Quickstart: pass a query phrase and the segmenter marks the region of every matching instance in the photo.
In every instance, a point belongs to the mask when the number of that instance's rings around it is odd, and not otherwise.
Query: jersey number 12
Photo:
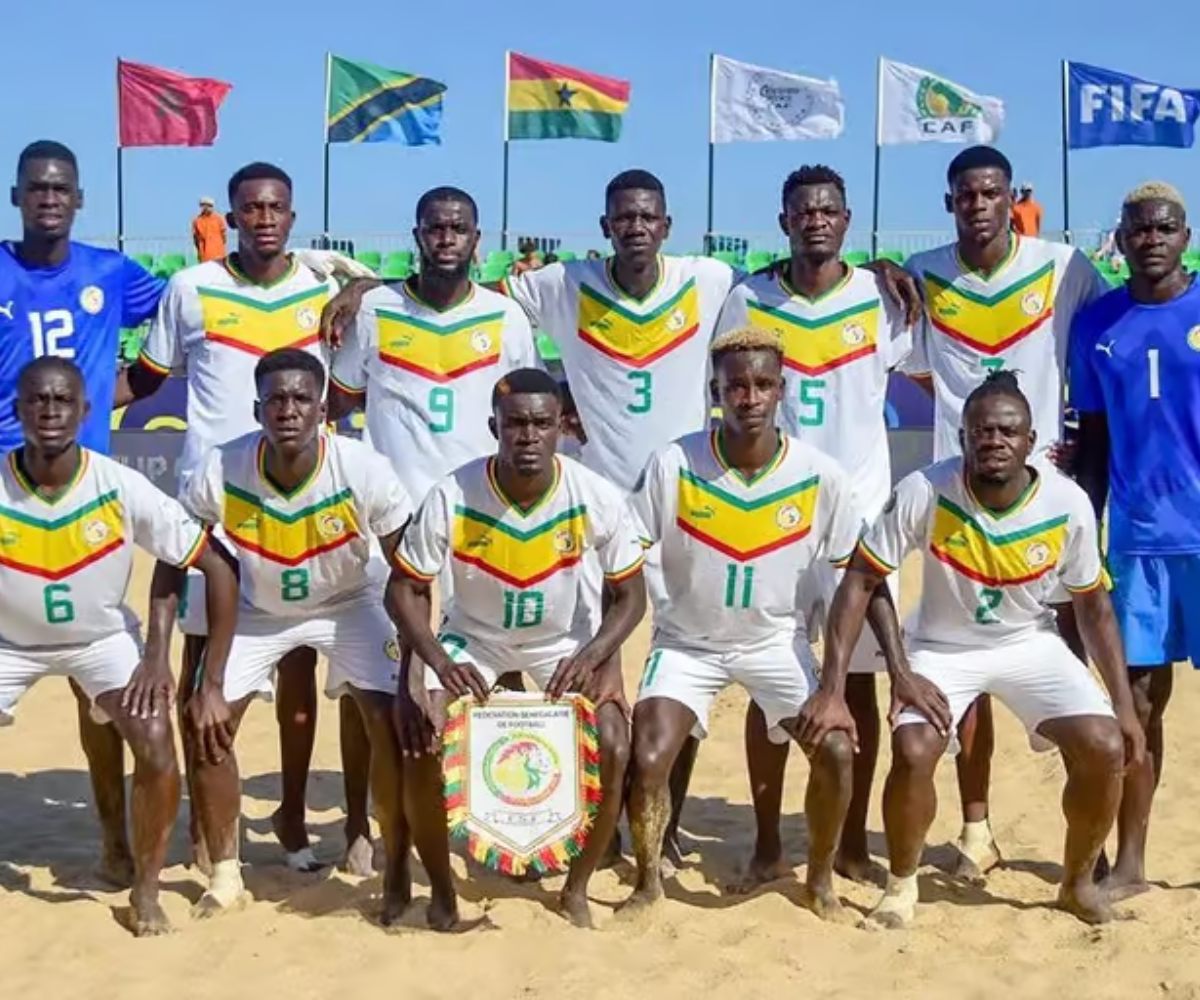
[[[75,331],[72,312],[63,308],[40,313],[29,313],[28,317],[31,329],[34,357],[53,356],[71,359],[75,357],[74,347],[61,345],[60,342],[72,337]]]

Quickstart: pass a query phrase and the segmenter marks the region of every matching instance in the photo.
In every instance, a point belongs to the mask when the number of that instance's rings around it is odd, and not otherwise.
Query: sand
[[[550,908],[562,878],[522,886],[489,875],[460,882],[464,915],[480,925],[462,934],[440,937],[422,929],[426,886],[418,874],[418,904],[409,926],[387,933],[373,922],[380,880],[289,873],[266,823],[278,795],[278,760],[273,713],[264,705],[251,710],[239,743],[245,781],[246,879],[255,901],[242,911],[202,924],[187,914],[202,888],[185,866],[185,824],[181,816],[165,878],[165,906],[179,932],[168,938],[136,941],[118,923],[126,895],[103,890],[89,874],[100,847],[69,689],[61,679],[43,682],[20,706],[18,724],[0,732],[0,996],[41,1000],[177,998],[385,996],[422,997],[723,997],[940,998],[1068,996],[1130,999],[1200,997],[1200,846],[1196,838],[1195,804],[1200,793],[1200,748],[1192,743],[1189,720],[1200,708],[1200,694],[1192,676],[1182,675],[1169,716],[1167,771],[1156,807],[1149,860],[1153,892],[1121,905],[1122,921],[1094,930],[1052,909],[1063,831],[1059,809],[1062,769],[1056,755],[1032,755],[1014,719],[1000,709],[993,801],[994,828],[1008,860],[983,889],[957,887],[940,873],[959,819],[951,763],[938,772],[943,807],[932,831],[921,880],[922,906],[917,926],[904,933],[826,926],[797,905],[798,882],[778,882],[748,898],[722,893],[749,855],[753,832],[741,740],[744,697],[730,692],[716,709],[684,817],[691,859],[658,911],[630,922],[612,912],[629,891],[630,866],[599,874],[592,885],[599,931],[570,929]],[[332,863],[343,848],[336,710],[323,702],[309,801],[315,851]],[[801,753],[793,753],[785,806],[785,844],[800,874],[806,839],[801,811],[806,768]],[[860,911],[875,902],[877,890],[839,881],[844,900]],[[627,649],[627,664],[640,663],[649,636],[644,626]],[[884,852],[877,789],[871,820],[873,851]],[[140,564],[132,593],[145,595],[149,568]]]

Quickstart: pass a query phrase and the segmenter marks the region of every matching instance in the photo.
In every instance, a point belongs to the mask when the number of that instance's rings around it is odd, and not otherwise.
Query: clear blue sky
[[[1200,35],[1198,0],[1161,0],[1141,27],[1134,5],[1106,0],[1018,0],[992,5],[812,4],[621,0],[598,4],[463,0],[447,3],[401,4],[364,0],[352,5],[299,0],[271,7],[221,0],[182,5],[142,0],[62,0],[51,9],[11,0],[4,15],[6,84],[0,96],[0,160],[11,173],[19,148],[34,138],[56,138],[72,146],[80,157],[87,203],[76,230],[82,237],[115,233],[115,60],[120,57],[231,81],[217,144],[210,149],[135,149],[126,152],[126,234],[135,237],[185,236],[199,196],[212,193],[223,205],[225,180],[243,162],[263,158],[285,167],[295,178],[299,233],[320,231],[325,51],[434,77],[448,84],[442,147],[336,146],[332,149],[332,224],[341,233],[408,231],[415,197],[434,184],[460,184],[476,195],[485,231],[500,228],[503,53],[506,48],[632,81],[632,100],[621,143],[529,142],[512,144],[511,228],[518,231],[565,234],[573,248],[600,244],[596,224],[606,180],[620,169],[637,165],[655,171],[666,183],[679,251],[698,245],[705,217],[709,52],[839,80],[847,106],[846,134],[835,142],[727,145],[717,148],[716,228],[722,232],[773,233],[780,184],[787,171],[804,162],[827,162],[846,175],[857,228],[870,228],[876,61],[880,54],[925,68],[1007,102],[1008,124],[999,144],[1048,210],[1048,228],[1061,226],[1060,59],[1070,57],[1180,86],[1200,86],[1194,51]],[[1109,223],[1125,190],[1150,177],[1172,181],[1200,200],[1196,151],[1104,149],[1072,154],[1072,212],[1075,228]],[[927,231],[948,225],[941,208],[944,168],[955,146],[888,147],[883,152],[882,229]],[[18,219],[10,208],[3,229],[15,235]]]

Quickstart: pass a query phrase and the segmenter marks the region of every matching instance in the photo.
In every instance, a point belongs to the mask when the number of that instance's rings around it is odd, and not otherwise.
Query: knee
[[[638,727],[635,723],[633,745],[633,758],[637,773],[643,781],[649,784],[664,784],[668,781],[672,765],[677,754],[677,749],[673,747],[667,733],[662,731],[652,731],[649,726]]]
[[[1119,727],[1115,720],[1105,719],[1090,725],[1081,742],[1080,754],[1081,762],[1091,773],[1100,774],[1120,773],[1123,769],[1125,754],[1124,741]]]
[[[921,723],[901,725],[893,734],[893,769],[901,772],[920,773],[932,773],[940,756],[944,749],[945,742],[930,725]]]
[[[153,718],[138,720],[130,725],[128,741],[137,766],[158,775],[178,772],[178,763],[170,721],[165,715]]]
[[[848,734],[842,731],[834,731],[826,734],[818,748],[813,763],[827,771],[848,776],[852,771],[854,756],[853,745]]]
[[[630,763],[631,749],[628,725],[619,708],[611,703],[602,706],[598,712],[598,727],[602,764],[610,780],[621,780],[626,772]]]

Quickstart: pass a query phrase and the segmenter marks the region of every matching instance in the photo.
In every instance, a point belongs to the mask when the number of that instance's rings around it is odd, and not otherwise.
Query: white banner
[[[721,56],[714,56],[710,140],[715,143],[742,141],[807,140],[834,139],[841,135],[844,128],[844,107],[837,81],[816,79],[735,61]]]
[[[876,139],[880,145],[926,142],[972,143],[992,143],[998,138],[1005,119],[1005,104],[998,98],[977,94],[958,84],[922,69],[883,59],[880,64],[879,111],[879,133]]]

